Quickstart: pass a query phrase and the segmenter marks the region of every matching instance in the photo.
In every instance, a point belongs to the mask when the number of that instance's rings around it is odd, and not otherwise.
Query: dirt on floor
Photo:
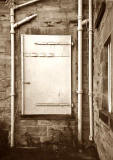
[[[78,150],[74,148],[64,146],[62,149],[60,147],[54,146],[53,149],[48,148],[50,147],[45,147],[45,149],[37,148],[15,148],[11,149],[7,147],[5,148],[0,147],[0,160],[99,160],[98,154],[95,148],[92,146],[85,148],[82,150]]]

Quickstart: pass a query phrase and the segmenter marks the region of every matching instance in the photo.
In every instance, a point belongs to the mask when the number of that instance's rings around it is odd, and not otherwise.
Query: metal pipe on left
[[[14,111],[15,107],[14,107],[15,105],[15,47],[14,43],[15,29],[16,28],[21,25],[29,21],[38,15],[36,14],[35,14],[31,16],[27,17],[24,19],[16,23],[13,22],[15,22],[14,17],[14,8],[11,8],[10,11],[10,22],[11,28],[10,32],[11,36],[11,129],[10,133],[11,141],[10,143],[11,147],[14,147],[14,133],[15,117],[15,109]]]
[[[82,29],[83,31],[82,24],[82,0],[78,0],[78,141],[81,146],[82,144],[82,96],[83,92],[82,85]]]

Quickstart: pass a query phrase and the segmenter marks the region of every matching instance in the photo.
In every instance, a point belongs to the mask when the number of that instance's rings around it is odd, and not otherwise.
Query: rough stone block
[[[27,132],[31,134],[31,135],[42,136],[47,136],[47,127],[43,126],[44,127],[40,126],[37,126],[39,127],[27,127]]]

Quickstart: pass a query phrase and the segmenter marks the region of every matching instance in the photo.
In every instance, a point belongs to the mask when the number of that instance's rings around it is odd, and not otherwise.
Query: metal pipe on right
[[[93,47],[92,49],[93,45],[93,24],[92,20],[93,22],[92,15],[92,7],[93,3],[92,5],[92,0],[89,0],[89,111],[90,127],[90,131],[89,140],[92,141],[93,141],[93,75],[92,71],[93,72],[92,68],[93,64],[92,66],[93,51]]]
[[[82,87],[82,28],[83,30],[82,25],[82,0],[78,0],[78,141],[81,146],[82,144],[82,96],[83,92]]]

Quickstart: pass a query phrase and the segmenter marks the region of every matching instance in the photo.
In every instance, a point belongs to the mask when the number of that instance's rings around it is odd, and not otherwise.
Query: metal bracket
[[[71,46],[74,46],[74,42],[71,42]]]

